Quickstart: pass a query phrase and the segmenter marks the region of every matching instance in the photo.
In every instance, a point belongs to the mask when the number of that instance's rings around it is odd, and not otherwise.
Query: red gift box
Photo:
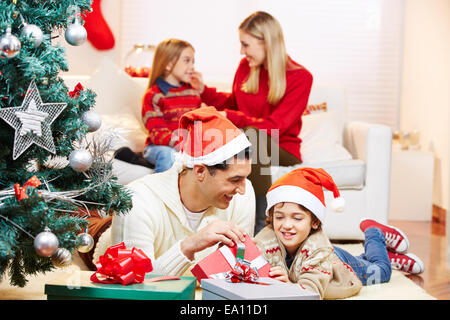
[[[213,278],[225,279],[226,273],[233,270],[236,263],[237,246],[230,247],[225,245],[219,249],[210,254],[195,265],[191,271],[200,283],[203,278],[215,279]],[[256,268],[260,277],[269,277],[270,264],[265,260],[256,246],[247,234],[244,241],[245,247],[245,251],[244,260],[250,263],[251,268]]]

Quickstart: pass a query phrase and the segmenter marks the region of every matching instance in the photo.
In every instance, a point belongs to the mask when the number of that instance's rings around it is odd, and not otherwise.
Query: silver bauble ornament
[[[70,155],[69,160],[69,164],[72,168],[74,170],[78,172],[83,172],[87,170],[92,166],[93,160],[92,156],[88,150],[82,149],[78,149],[80,150],[74,150]]]
[[[9,59],[14,57],[18,55],[20,51],[21,47],[21,43],[19,39],[11,33],[11,29],[9,26],[6,30],[6,34],[0,38],[0,55]]]
[[[90,110],[83,113],[82,118],[83,122],[89,126],[88,130],[89,132],[93,132],[97,130],[101,127],[102,121],[101,116],[96,112],[92,110]]]
[[[30,24],[25,24],[23,28],[22,29],[21,35],[29,39],[33,42],[33,47],[35,48],[39,47],[43,40],[43,33],[41,29],[36,25]]]
[[[51,231],[48,227],[45,227],[44,231],[40,233],[35,237],[34,242],[34,247],[36,251],[40,256],[49,257],[53,255],[58,248],[59,244],[58,239]]]
[[[77,236],[79,245],[78,244],[77,250],[82,253],[86,253],[90,251],[94,246],[94,240],[92,236],[90,234],[86,233],[82,233]]]
[[[75,22],[67,27],[67,28],[65,32],[65,38],[68,43],[74,46],[78,46],[84,43],[87,37],[87,33],[86,29],[82,26],[78,20],[75,20]]]
[[[72,255],[70,251],[65,248],[58,248],[52,257],[52,264],[56,267],[57,267],[61,268],[69,266],[72,262]]]

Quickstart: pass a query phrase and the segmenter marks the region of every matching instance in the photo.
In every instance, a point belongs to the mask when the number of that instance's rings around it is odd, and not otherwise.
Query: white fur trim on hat
[[[326,210],[322,202],[312,193],[304,189],[300,188],[296,186],[288,185],[282,185],[268,192],[266,196],[267,198],[267,203],[266,216],[269,209],[278,203],[285,202],[290,202],[299,204],[310,210],[323,224]]]
[[[188,168],[192,168],[196,164],[202,164],[210,166],[215,165],[233,157],[242,151],[251,146],[251,144],[244,133],[242,133],[224,145],[220,147],[212,152],[206,155],[198,157],[193,157],[183,152],[181,155],[182,161]]]

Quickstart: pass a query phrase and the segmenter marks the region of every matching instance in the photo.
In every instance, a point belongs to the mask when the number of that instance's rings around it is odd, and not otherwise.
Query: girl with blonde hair
[[[198,91],[192,88],[190,84],[194,71],[194,50],[191,44],[185,41],[176,39],[168,39],[161,42],[156,48],[147,90],[144,95],[142,103],[142,116],[144,124],[148,131],[143,157],[155,167],[155,173],[166,171],[172,166],[175,159],[174,154],[177,149],[178,137],[176,131],[180,117],[185,113],[201,107],[201,99]]]
[[[266,203],[265,195],[272,182],[270,171],[270,165],[291,166],[302,162],[300,150],[301,140],[299,136],[302,125],[301,117],[307,105],[312,84],[313,78],[310,72],[287,55],[282,29],[278,21],[272,16],[266,12],[258,11],[247,17],[239,26],[239,36],[241,44],[241,54],[246,55],[241,61],[236,72],[231,93],[217,92],[215,88],[204,85],[201,74],[196,72],[191,83],[198,88],[203,102],[220,110],[238,127],[244,129],[253,145],[253,157],[252,172],[249,178],[253,184],[256,196],[256,212],[255,235],[264,225]]]

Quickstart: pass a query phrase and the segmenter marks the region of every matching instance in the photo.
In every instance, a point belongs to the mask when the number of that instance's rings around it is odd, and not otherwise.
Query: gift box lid
[[[267,277],[260,277],[257,282],[268,283],[270,285],[265,285],[246,283],[233,283],[229,282],[224,279],[201,279],[201,286],[203,290],[207,290],[214,293],[214,294],[230,300],[320,300],[320,294],[313,292],[301,288],[299,285],[286,283]]]
[[[64,274],[45,285],[45,294],[49,297],[59,297],[62,299],[70,297],[77,299],[112,299],[147,300],[181,300],[194,299],[194,294],[196,286],[196,278],[192,277],[180,277],[180,280],[174,280],[151,282],[145,282],[137,284],[128,285],[114,284],[103,284],[90,281],[90,276],[94,273],[91,271],[82,271]],[[146,274],[146,279],[154,278],[160,275],[150,274]]]

